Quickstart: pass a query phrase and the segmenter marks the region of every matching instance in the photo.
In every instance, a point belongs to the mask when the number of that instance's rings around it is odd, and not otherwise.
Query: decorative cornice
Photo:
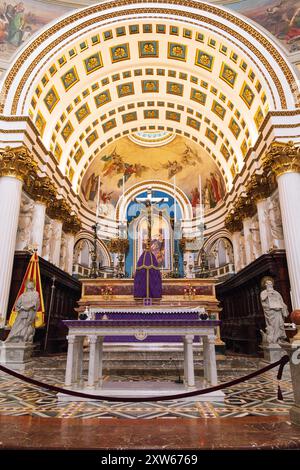
[[[75,215],[71,215],[67,217],[63,224],[63,231],[66,233],[70,233],[75,235],[77,233],[81,230],[81,222],[79,218]]]
[[[49,177],[45,175],[45,177],[38,178],[31,180],[26,188],[26,193],[27,191],[31,198],[38,202],[46,204],[49,208],[56,199],[57,192],[55,186]]]
[[[276,178],[283,174],[293,172],[300,173],[300,147],[296,147],[293,141],[286,142],[282,142],[274,141],[270,146],[263,159],[263,166],[266,173],[271,173],[275,174]]]
[[[232,233],[241,231],[243,227],[242,221],[235,212],[231,212],[226,216],[225,221],[225,226],[228,231]]]
[[[38,165],[33,158],[28,149],[24,146],[14,148],[6,147],[0,150],[0,176],[11,176],[20,180],[26,184],[31,178],[37,176]]]

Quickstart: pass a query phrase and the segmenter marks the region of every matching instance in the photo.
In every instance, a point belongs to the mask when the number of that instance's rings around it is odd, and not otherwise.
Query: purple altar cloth
[[[161,299],[162,295],[162,281],[160,269],[158,266],[158,263],[154,254],[149,250],[145,250],[140,257],[138,261],[135,273],[134,282],[134,298],[137,299],[151,298],[154,299]]]

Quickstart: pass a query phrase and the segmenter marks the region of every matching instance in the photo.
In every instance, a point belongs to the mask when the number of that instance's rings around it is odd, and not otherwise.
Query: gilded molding
[[[32,177],[36,176],[38,168],[38,164],[37,164],[28,150],[25,146],[21,146],[16,148],[6,147],[0,150],[0,176],[11,176],[16,178],[20,180],[26,184],[27,180]]]
[[[109,241],[107,246],[108,250],[112,253],[115,253],[126,254],[129,248],[129,243],[128,239],[122,238],[114,238]]]
[[[255,204],[264,199],[268,198],[275,188],[274,181],[273,179],[268,177],[265,173],[261,174],[254,173],[251,177],[246,187],[247,194],[250,199],[254,201]]]
[[[79,218],[75,215],[71,215],[67,217],[63,224],[63,231],[66,233],[77,234],[81,229],[81,222]]]
[[[40,178],[38,177],[35,179],[30,181],[26,187],[26,190],[30,197],[36,201],[45,204],[49,207],[53,202],[56,198],[57,192],[55,186],[49,177],[45,176]]]
[[[235,212],[231,212],[226,216],[225,221],[225,227],[228,231],[232,233],[236,232],[240,232],[242,230],[243,226],[241,218],[238,217]]]
[[[282,142],[274,141],[269,147],[263,159],[263,167],[266,172],[271,172],[275,174],[276,178],[283,174],[288,173],[295,172],[300,173],[300,147],[296,147],[293,141],[286,142]]]
[[[197,2],[190,0],[165,0],[165,3],[169,3],[173,5],[187,5],[203,12],[208,12],[219,16],[220,21],[208,19],[206,15],[197,14],[189,12],[184,13],[185,17],[195,19],[215,26],[232,34],[255,54],[264,65],[272,77],[272,79],[277,87],[280,98],[282,108],[286,108],[286,101],[284,91],[275,71],[261,52],[241,35],[234,30],[222,23],[222,19],[230,21],[234,25],[240,27],[259,41],[274,58],[284,74],[291,88],[295,81],[292,73],[287,63],[272,43],[251,25],[231,14],[227,11],[222,10],[213,5]],[[109,8],[114,8],[116,11],[112,14],[102,14],[101,19],[103,20],[113,18],[119,14],[118,8],[124,5],[135,5],[138,0],[127,0],[125,1],[115,1],[86,8],[67,17],[42,33],[29,45],[18,59],[7,76],[4,84],[5,96],[6,97],[18,70],[21,68],[24,62],[36,48],[52,35],[58,32],[63,28],[94,13],[100,13]],[[86,21],[63,34],[45,48],[43,52],[37,57],[35,63],[40,62],[45,55],[52,50],[58,44],[71,35],[100,20],[98,15],[96,21],[94,18]],[[32,73],[34,67],[32,63],[18,85],[14,98],[12,108],[12,114],[16,114],[19,98],[28,76]],[[182,16],[182,10],[170,10],[166,8],[156,8],[146,7],[142,10],[148,13],[157,13],[166,14],[171,12],[173,15]],[[128,16],[141,12],[142,8],[135,8],[128,10],[123,10],[123,14]],[[0,113],[3,109],[3,102],[0,107]]]
[[[237,201],[234,207],[234,211],[235,215],[238,219],[242,220],[253,217],[256,211],[256,207],[252,199],[247,196],[240,196]]]
[[[71,216],[71,206],[63,199],[55,199],[47,208],[47,213],[50,218],[64,222],[66,220]]]

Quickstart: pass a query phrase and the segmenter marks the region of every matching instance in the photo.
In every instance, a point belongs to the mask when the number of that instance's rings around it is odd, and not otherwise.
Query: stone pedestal
[[[32,344],[22,343],[10,343],[0,342],[0,363],[6,367],[17,371],[22,372],[29,368],[31,365],[31,359],[34,346]]]
[[[264,344],[260,346],[263,350],[264,354],[264,360],[270,363],[276,362],[277,361],[281,359],[281,357],[285,355],[285,354],[280,345],[278,344],[274,344],[264,345]]]
[[[300,427],[300,346],[299,346],[285,342],[281,342],[280,345],[283,351],[289,355],[290,361],[290,366],[293,389],[295,403],[293,405],[290,410],[290,418],[292,423]]]

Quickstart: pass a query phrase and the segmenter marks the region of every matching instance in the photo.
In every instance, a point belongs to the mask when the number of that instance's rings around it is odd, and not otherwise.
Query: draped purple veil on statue
[[[158,266],[158,263],[154,254],[149,249],[145,249],[139,259],[137,265],[134,278],[134,298],[137,299],[151,298],[154,299],[161,299],[162,295],[162,281],[160,269]]]

